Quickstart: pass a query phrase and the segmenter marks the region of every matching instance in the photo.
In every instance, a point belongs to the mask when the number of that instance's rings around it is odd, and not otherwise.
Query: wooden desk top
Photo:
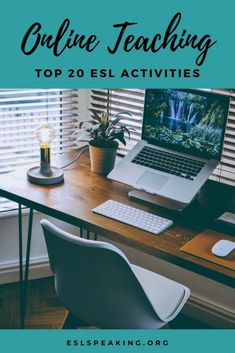
[[[27,181],[26,170],[21,169],[11,174],[0,176],[0,195],[46,214],[104,236],[110,239],[140,250],[207,277],[235,288],[235,271],[230,270],[223,267],[180,251],[179,248],[197,234],[207,227],[213,217],[221,213],[221,207],[212,210],[206,196],[207,203],[205,207],[200,204],[200,198],[182,214],[171,212],[157,207],[153,208],[146,205],[128,200],[127,194],[132,189],[128,186],[107,179],[90,171],[89,159],[86,152],[79,161],[65,169],[65,183],[55,186],[45,187],[34,185]],[[144,210],[173,219],[175,224],[158,237],[149,233],[93,213],[91,210],[108,199],[113,199]],[[66,164],[67,161],[75,157],[78,153],[74,152],[61,158],[57,166]],[[221,198],[217,205],[221,205]]]

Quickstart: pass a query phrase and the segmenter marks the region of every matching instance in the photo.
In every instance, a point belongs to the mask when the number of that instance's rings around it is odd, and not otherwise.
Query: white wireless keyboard
[[[92,210],[92,211],[96,213],[113,219],[152,233],[157,235],[172,225],[173,221],[155,215],[124,204],[113,200],[108,200],[102,204]]]

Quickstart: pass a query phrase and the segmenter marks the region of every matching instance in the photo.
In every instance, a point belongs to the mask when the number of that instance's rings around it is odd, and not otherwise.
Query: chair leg
[[[61,328],[64,329],[75,329],[89,326],[88,324],[79,319],[68,311],[65,318]]]

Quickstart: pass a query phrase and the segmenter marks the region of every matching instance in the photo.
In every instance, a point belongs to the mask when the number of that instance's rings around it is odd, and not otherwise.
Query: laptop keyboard
[[[182,156],[179,156],[175,154],[159,150],[149,147],[144,147],[132,161],[133,163],[148,167],[157,170],[188,179],[189,180],[194,180],[199,173],[205,165],[206,163],[196,160]]]

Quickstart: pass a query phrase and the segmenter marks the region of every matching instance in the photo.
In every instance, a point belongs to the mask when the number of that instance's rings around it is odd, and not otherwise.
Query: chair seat
[[[132,269],[134,273],[142,287],[152,306],[157,315],[163,322],[167,322],[173,320],[177,315],[187,300],[190,294],[190,292],[188,288],[181,284],[162,276],[151,271],[135,265],[131,264]]]

